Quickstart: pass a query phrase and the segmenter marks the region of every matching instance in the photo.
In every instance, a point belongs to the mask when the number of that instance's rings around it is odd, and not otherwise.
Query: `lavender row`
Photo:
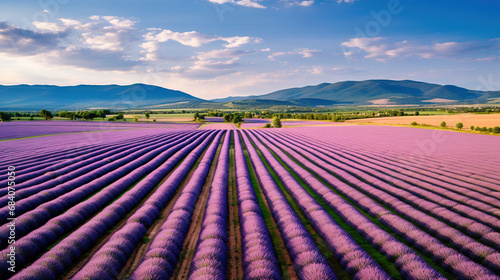
[[[292,259],[297,276],[301,279],[338,279],[325,258],[322,254],[311,236],[299,218],[274,180],[250,142],[244,134],[242,134],[243,139],[248,151],[253,166],[269,205],[272,214],[277,223],[287,249]]]
[[[16,234],[18,238],[23,236],[36,228],[49,219],[58,215],[67,209],[77,204],[95,192],[108,185],[119,183],[122,178],[128,174],[133,174],[135,170],[169,148],[176,147],[171,153],[182,146],[175,146],[181,144],[191,136],[184,136],[166,145],[161,146],[142,155],[138,154],[127,155],[123,160],[113,163],[109,166],[101,168],[95,171],[96,173],[105,176],[92,180],[88,180],[85,176],[77,178],[49,190],[43,191],[41,195],[32,196],[23,200],[16,205],[16,214],[19,215],[18,220],[19,225],[17,228]],[[9,228],[3,226],[0,230],[0,237],[7,237],[9,233]],[[8,211],[6,205],[4,213],[0,213],[0,217],[6,217]],[[3,249],[6,245],[7,239],[0,238]],[[86,175],[93,179],[95,172]],[[28,212],[33,209],[35,210]],[[128,164],[122,165],[124,163]]]
[[[303,157],[289,147],[281,146],[281,148],[285,150],[297,160],[301,162],[305,165],[313,172],[320,176],[339,191],[356,202],[363,209],[374,217],[380,217],[384,218],[387,214],[387,210],[379,206],[365,195],[355,190],[346,184],[334,177],[326,171],[311,163],[314,162],[320,166],[324,166],[328,164],[309,153],[296,149],[313,162],[309,162]],[[431,249],[423,252],[433,256],[433,258],[444,263],[444,267],[449,268],[446,264],[451,263],[455,255],[459,255],[463,262],[468,265],[475,268],[478,275],[491,276],[491,272],[487,269],[483,268],[464,256],[440,243],[434,238],[422,231],[417,229],[413,229],[415,239],[408,239],[415,243],[418,248],[425,248],[427,244],[432,244]],[[359,181],[353,180],[349,182],[361,188],[383,202],[386,206],[391,207],[396,210],[399,214],[404,214],[401,209],[407,209],[409,213],[417,214],[421,212],[410,207],[405,208],[402,202],[381,192],[365,183]],[[485,247],[471,239],[465,236],[465,240],[470,242],[471,246],[467,246],[468,252],[476,255],[480,254],[479,250],[484,251]],[[442,223],[439,226],[443,233],[453,233],[457,240],[464,240],[464,234],[458,235],[456,231]],[[386,224],[402,235],[406,232],[396,226],[407,223],[404,220],[394,215],[389,215],[399,222],[395,224]],[[471,279],[467,271],[459,267],[452,271],[456,274]],[[348,174],[342,175],[344,179],[350,179]],[[485,252],[491,252],[492,248],[488,248]],[[434,225],[439,221],[434,219]],[[478,250],[475,253],[470,250]],[[448,251],[448,255],[443,253]],[[429,219],[424,219],[422,220],[429,221]]]
[[[495,213],[497,208],[500,207],[500,200],[491,197],[491,191],[475,185],[457,182],[460,186],[450,184],[448,178],[440,175],[432,174],[424,174],[430,176],[424,176],[415,172],[409,171],[404,172],[403,166],[395,163],[395,167],[391,167],[390,165],[379,160],[377,161],[368,159],[361,154],[352,154],[343,150],[335,150],[324,146],[314,145],[309,141],[303,145],[311,147],[316,147],[315,150],[320,151],[332,158],[336,158],[343,162],[342,158],[358,163],[358,168],[362,170],[377,170],[383,172],[383,176],[394,183],[393,178],[397,178],[419,187],[406,185],[412,191],[427,197],[432,197],[439,203],[446,203],[446,207],[450,208],[456,206],[462,203],[473,206],[491,215],[496,215],[500,216],[500,213]],[[443,195],[455,201],[455,202],[442,199],[441,195]]]
[[[238,205],[239,209],[239,218],[242,241],[242,257],[244,274],[244,278],[249,280],[266,279],[270,279],[281,280],[281,275],[279,265],[268,230],[256,197],[252,184],[244,153],[241,144],[239,135],[235,133],[234,141],[235,145],[235,161]]]
[[[248,133],[255,144],[280,180],[287,189],[308,219],[310,223],[322,237],[333,252],[338,260],[344,260],[343,265],[344,269],[355,278],[358,278],[357,273],[364,269],[371,270],[382,279],[388,279],[390,278],[380,266],[367,254],[363,248],[359,246],[349,234],[342,229],[329,214],[294,178],[266,148],[255,138],[253,134]],[[353,253],[356,257],[351,260],[345,258],[348,253]]]
[[[364,146],[362,153],[372,154],[376,151],[375,158],[387,154],[399,160],[408,166],[413,166],[414,170],[423,169],[440,171],[445,170],[454,176],[473,178],[479,175],[478,179],[488,181],[494,184],[498,181],[498,174],[490,163],[479,159],[483,157],[477,155],[478,150],[465,150],[469,147],[485,147],[487,151],[484,158],[491,158],[490,154],[495,151],[494,146],[494,137],[489,136],[483,137],[476,135],[458,134],[450,132],[408,129],[410,128],[378,127],[364,126],[360,127],[343,127],[345,131],[323,130],[325,142],[332,143],[331,139],[336,138],[337,145],[345,141],[344,135],[348,135],[351,144],[349,148],[356,148]],[[397,141],[375,141],[363,142],[367,134],[375,136],[368,139],[387,139],[387,135],[399,135]],[[307,137],[314,135],[316,139],[318,134],[311,134],[309,128],[301,131]],[[454,145],[446,145],[447,140],[453,141]],[[454,163],[452,165],[446,164],[446,162]],[[459,163],[458,157],[463,158]]]
[[[229,147],[231,136],[231,131],[228,131],[221,150],[213,180],[210,189],[210,193],[208,198],[198,242],[195,251],[191,265],[188,279],[194,280],[215,279],[227,279],[228,255],[228,248],[227,243],[229,239],[227,222],[228,218],[228,194],[227,190],[228,186],[229,158]]]
[[[218,131],[216,139],[212,142],[190,180],[184,188],[163,225],[149,247],[144,257],[141,262],[131,275],[130,280],[136,280],[141,279],[145,280],[150,279],[169,279],[173,274],[183,248],[183,244],[188,232],[191,222],[191,218],[200,194],[218,148],[223,131]],[[227,229],[223,229],[219,231],[227,231]]]
[[[152,160],[146,161],[142,167],[138,168],[107,187],[89,199],[71,208],[63,214],[57,213],[58,217],[51,219],[50,212],[42,209],[29,215],[35,220],[31,224],[23,225],[35,228],[41,225],[41,227],[28,233],[25,237],[20,238],[17,230],[16,248],[18,253],[16,260],[16,264],[21,267],[37,257],[37,255],[44,251],[45,247],[53,243],[66,234],[73,231],[74,229],[121,195],[135,183],[178,151],[183,154],[183,150],[191,148],[189,146],[180,151],[187,143],[183,143],[163,152]],[[110,223],[104,225],[109,226],[117,221],[120,216],[125,214],[124,207],[116,206],[105,208],[111,210],[100,213],[101,219],[112,219]],[[147,190],[153,187],[150,183],[151,180],[143,180],[134,187],[134,190]],[[7,258],[8,248],[1,252],[0,257],[2,261]],[[136,197],[131,201],[127,202],[127,210],[133,204],[138,202]],[[42,225],[38,222],[42,219],[49,222]],[[147,195],[144,191],[137,195]],[[16,230],[21,229],[18,226]],[[55,203],[54,207],[58,207]],[[4,261],[0,265],[4,265]]]
[[[473,258],[477,259],[484,255],[484,247],[488,248],[487,252],[492,249],[476,242],[471,238],[455,229],[450,227],[444,223],[415,209],[392,196],[359,180],[348,173],[344,173],[341,177],[347,180],[352,184],[361,188],[366,192],[371,194],[378,199],[384,199],[382,203],[391,208],[396,212],[414,221],[433,233],[436,237],[446,242],[451,241],[459,249],[465,252]],[[496,249],[500,248],[498,241],[498,234],[490,231],[487,227],[478,223],[468,225],[469,236],[473,232],[483,232],[483,239],[487,240],[482,242],[491,246]],[[302,151],[307,157],[324,166],[329,166],[329,169],[335,168],[327,162],[322,160],[308,152]],[[449,211],[442,207],[440,211]],[[337,174],[343,171],[336,171]],[[293,138],[286,138],[290,140]],[[291,147],[296,148],[297,146]]]
[[[79,204],[64,214],[50,221],[43,227],[34,231],[16,243],[19,251],[23,257],[23,263],[16,259],[16,265],[23,266],[45,250],[45,246],[50,244],[70,232],[73,232],[40,257],[31,265],[15,275],[12,279],[54,279],[69,269],[82,255],[93,247],[104,234],[114,226],[144,198],[186,155],[203,141],[206,137],[200,137],[187,146],[185,142],[178,146],[184,146],[173,155],[169,149],[155,158],[142,167],[137,169],[135,173],[127,175],[121,180],[120,185],[109,187],[85,202]],[[108,206],[75,231],[72,231],[92,214],[100,210],[107,205]],[[122,193],[146,174],[147,176],[124,194]],[[110,205],[107,204],[120,195],[122,195]],[[6,255],[3,250],[1,255],[2,259]],[[132,240],[135,236],[126,236]],[[136,231],[135,225],[131,225]]]
[[[62,162],[70,160],[76,157],[83,156],[87,154],[107,148],[117,147],[124,144],[137,143],[149,139],[147,136],[142,136],[131,138],[130,135],[123,135],[120,137],[113,138],[110,142],[104,143],[99,143],[99,145],[82,145],[76,146],[70,140],[68,144],[66,139],[71,138],[66,135],[59,135],[61,136],[52,137],[52,141],[43,142],[45,143],[54,141],[54,145],[51,150],[46,152],[42,151],[38,151],[34,154],[32,150],[26,149],[17,149],[13,147],[11,151],[17,155],[14,159],[10,159],[6,164],[0,164],[0,168],[8,165],[13,164],[27,172],[34,170],[35,167],[44,168],[56,162]],[[6,146],[13,146],[9,144],[26,141],[24,140],[18,140],[16,141],[8,142]],[[130,141],[125,141],[126,138]]]
[[[56,164],[51,160],[58,160],[54,157],[50,157],[49,161],[50,165],[44,167],[39,164],[35,165],[32,167],[15,165],[17,169],[23,171],[16,178],[17,189],[21,187],[23,183],[29,182],[30,186],[52,179],[65,173],[87,165],[113,155],[120,152],[126,151],[132,147],[137,147],[163,139],[169,139],[164,135],[153,136],[145,139],[139,139],[128,141],[125,145],[121,143],[114,145],[107,145],[109,146],[100,145],[92,149],[85,150],[79,153],[77,152],[71,151],[71,158],[69,158]],[[7,180],[0,181],[2,187]],[[50,175],[45,173],[51,172]]]
[[[329,143],[349,143],[349,147],[364,147],[362,153],[372,154],[376,151],[375,157],[382,153],[391,154],[395,158],[409,165],[414,165],[416,169],[429,167],[439,169],[445,169],[455,174],[465,174],[470,177],[480,176],[482,180],[489,178],[493,179],[492,183],[498,182],[498,174],[489,161],[480,160],[484,158],[492,158],[491,154],[499,151],[495,147],[494,137],[477,135],[459,134],[452,132],[427,130],[407,128],[362,126],[354,127],[339,127],[330,129],[326,128],[320,131],[312,128],[294,129],[294,132],[300,133],[309,138],[320,138]],[[453,162],[453,168],[443,162]],[[484,157],[478,156],[478,152],[483,152]],[[480,147],[483,149],[470,149],[473,147]],[[449,145],[450,141],[454,144]]]
[[[497,218],[483,213],[476,213],[479,211],[464,210],[465,207],[455,207],[454,210],[464,215],[473,217],[475,220],[461,216],[453,211],[443,207],[438,204],[428,201],[422,199],[401,188],[404,184],[394,179],[391,183],[396,184],[397,182],[399,187],[395,187],[363,171],[364,167],[358,164],[352,167],[332,158],[328,158],[310,148],[304,147],[299,148],[318,159],[320,164],[329,168],[329,170],[335,173],[339,176],[345,178],[354,176],[368,182],[373,186],[393,195],[406,202],[434,215],[463,230],[468,234],[472,234],[472,236],[480,236],[493,231],[489,226],[497,227]],[[477,223],[479,225],[469,228],[467,228],[473,223]],[[488,219],[481,219],[481,215]],[[377,170],[371,172],[379,173]]]
[[[143,205],[128,218],[124,226],[112,235],[109,239],[71,279],[105,279],[113,279],[117,278],[133,251],[159,216],[162,210],[172,198],[179,187],[200,156],[213,139],[213,137],[208,137],[197,147],[187,155],[180,166],[174,170],[165,182],[161,184],[155,192],[145,201]],[[179,159],[184,155],[179,153],[178,157]]]
[[[285,154],[281,149],[287,150],[287,152],[293,152],[281,144],[272,145],[265,137],[259,138],[303,180],[309,185],[314,192],[318,195],[341,217],[351,226],[357,230],[370,244],[381,251],[390,260],[395,262],[402,275],[411,279],[443,279],[443,276],[430,266],[420,257],[409,248],[379,227],[355,208],[313,176],[312,177],[310,172],[301,167]],[[387,279],[388,277],[386,273],[378,267],[373,267],[363,268],[359,267],[367,263],[366,259],[361,257],[367,253],[345,245],[340,244],[337,248],[339,257],[341,263],[348,271],[357,268],[356,279]],[[370,200],[370,203],[365,202],[362,208],[369,209],[378,216],[389,214],[383,207]],[[318,174],[325,173],[318,167],[299,156],[298,160],[309,168],[313,170]],[[399,258],[404,256],[412,261],[406,262],[399,261]],[[343,183],[335,182],[335,185],[342,186]],[[364,197],[362,199],[369,199]]]
[[[41,191],[46,191],[54,187],[59,186],[65,183],[69,183],[75,187],[85,184],[108,173],[138,157],[163,145],[163,141],[169,138],[159,139],[153,142],[142,143],[130,146],[121,151],[111,151],[103,154],[60,169],[42,173],[42,175],[27,181],[18,184],[16,176],[16,200],[18,201],[28,197]],[[7,188],[0,189],[0,205],[5,205],[8,200],[7,196]],[[23,169],[22,173],[26,172]]]

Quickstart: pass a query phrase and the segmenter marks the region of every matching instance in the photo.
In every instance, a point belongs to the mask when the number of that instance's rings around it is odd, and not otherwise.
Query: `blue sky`
[[[199,97],[208,99],[239,95],[262,94],[285,88],[348,80],[383,79],[408,79],[443,84],[452,84],[472,89],[489,90],[500,90],[500,2],[496,1],[352,0],[280,0],[276,1],[256,0],[110,0],[106,1],[48,0],[33,1],[23,0],[8,0],[0,2],[0,84],[54,84],[58,85],[147,83],[184,91]]]

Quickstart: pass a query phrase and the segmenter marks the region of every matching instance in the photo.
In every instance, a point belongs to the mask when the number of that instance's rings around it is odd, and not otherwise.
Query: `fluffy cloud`
[[[258,8],[262,9],[267,8],[258,2],[262,0],[208,0],[209,2],[217,4],[223,4],[236,5],[254,8]]]
[[[0,53],[12,54],[13,55],[28,56],[49,51],[57,47],[62,40],[68,36],[68,32],[64,29],[60,30],[52,25],[38,25],[43,28],[39,31],[28,30],[9,25],[4,21],[0,21]]]
[[[304,58],[307,58],[312,57],[318,54],[322,53],[322,51],[320,50],[304,48],[300,48],[287,52],[275,52],[268,56],[269,59],[272,60],[276,60],[276,57],[290,55],[300,55]]]
[[[314,4],[314,0],[303,0],[305,1],[297,0],[286,0],[285,2],[287,6],[297,6],[308,7]]]
[[[236,48],[244,44],[261,43],[263,39],[245,36],[244,37],[238,36],[230,37],[226,37],[214,35],[203,34],[196,31],[182,32],[176,32],[169,30],[152,30],[144,36],[146,42],[141,45],[145,54],[145,60],[156,61],[161,57],[157,52],[159,48],[159,44],[170,40],[175,41],[183,45],[194,47],[200,47],[209,43],[217,41],[225,42],[224,47],[229,48]]]
[[[386,42],[387,38],[379,37],[373,38],[353,38],[348,41],[341,44],[344,49],[344,55],[348,57],[352,57],[362,53],[367,54],[363,57],[373,59],[384,62],[392,58],[417,57],[424,58],[438,58],[455,57],[482,50],[487,50],[492,49],[495,45],[494,41],[490,40],[488,43],[468,42],[452,42],[436,43],[425,45],[421,45],[408,41],[394,42],[395,43]]]

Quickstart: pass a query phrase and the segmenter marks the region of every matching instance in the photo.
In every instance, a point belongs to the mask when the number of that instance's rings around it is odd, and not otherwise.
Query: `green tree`
[[[138,120],[138,116],[133,116],[133,122],[137,122]]]
[[[266,123],[264,126],[264,128],[271,128],[272,127],[270,123]]]
[[[60,111],[58,114],[59,118],[60,117],[66,118],[68,113],[67,111]]]
[[[194,115],[194,120],[196,120],[194,121],[199,120],[200,115],[197,111]]]
[[[282,126],[281,121],[279,117],[274,117],[273,122],[273,127],[277,128],[281,128]]]
[[[5,121],[10,120],[11,116],[11,115],[5,112],[0,111],[0,119],[2,122]]]
[[[414,121],[410,124],[413,126],[417,126],[418,124],[418,123]]]
[[[236,124],[239,123],[243,122],[243,116],[237,113],[235,113],[232,117],[232,122]]]
[[[495,126],[493,129],[493,133],[498,134],[500,133],[500,126]]]
[[[223,117],[224,121],[227,122],[231,122],[232,120],[232,115],[230,114],[224,114]]]
[[[48,120],[53,118],[53,116],[51,112],[44,109],[42,109],[39,113],[40,116],[44,117],[45,120]]]
[[[145,116],[148,120],[150,118],[150,114],[151,113],[147,112],[146,111]]]
[[[444,128],[445,126],[446,128],[446,124],[447,125],[445,121],[444,121],[439,125]]]
[[[104,120],[106,116],[106,114],[105,110],[98,110],[97,113],[97,117],[99,117],[103,119]]]
[[[475,130],[474,129],[474,126],[473,125],[470,127],[471,131]]]
[[[459,122],[456,124],[456,127],[461,130],[463,127],[463,123]]]
[[[124,119],[124,117],[122,113],[119,113],[116,117],[115,115],[115,119],[120,120],[120,119]]]
[[[419,116],[419,111],[416,111],[415,114],[415,116]]]

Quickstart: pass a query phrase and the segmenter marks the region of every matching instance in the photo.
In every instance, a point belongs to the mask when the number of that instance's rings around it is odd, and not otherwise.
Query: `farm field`
[[[97,123],[88,122],[73,127],[96,129],[81,133],[70,133],[64,125],[45,126],[48,136],[0,141],[2,177],[0,221],[0,266],[2,279],[288,279],[500,279],[500,148],[498,137],[402,127],[366,126],[306,126],[277,129],[235,129],[227,123],[193,124],[131,124],[100,130]],[[18,126],[26,135],[44,133],[23,126],[23,122],[0,124],[2,137],[16,138],[18,134],[8,134]],[[14,192],[15,210],[8,208],[10,192]],[[8,270],[13,250],[15,257],[15,273]],[[16,217],[14,230],[7,226],[11,217]],[[7,241],[14,231],[15,249]],[[15,170],[14,178],[7,177],[7,170]],[[9,181],[15,181],[15,187],[6,187]]]
[[[143,115],[145,114],[125,114],[124,117],[128,119],[133,119],[134,115],[135,116],[139,117],[139,121],[144,122],[153,122],[154,119],[158,122],[188,122],[193,121],[193,114],[184,114],[180,113],[178,114],[151,114],[149,119],[148,119]],[[109,117],[113,116],[115,115],[109,115],[111,116]]]
[[[143,128],[160,128],[183,129],[195,129],[199,127],[199,124],[189,123],[191,124],[171,123],[159,123],[143,124],[127,122],[99,122],[77,121],[16,121],[14,122],[4,122],[0,123],[0,140],[38,136],[57,134],[61,134],[81,132],[96,132],[110,130],[145,129]]]
[[[424,116],[423,115],[417,116],[386,117],[365,119],[347,120],[346,123],[377,124],[392,124],[409,125],[414,121],[420,124],[426,124],[435,126],[439,126],[441,122],[445,121],[448,127],[455,127],[456,123],[462,122],[464,126],[463,130],[470,130],[470,126],[491,127],[500,126],[500,114],[480,114],[466,113],[464,114],[434,115]]]

